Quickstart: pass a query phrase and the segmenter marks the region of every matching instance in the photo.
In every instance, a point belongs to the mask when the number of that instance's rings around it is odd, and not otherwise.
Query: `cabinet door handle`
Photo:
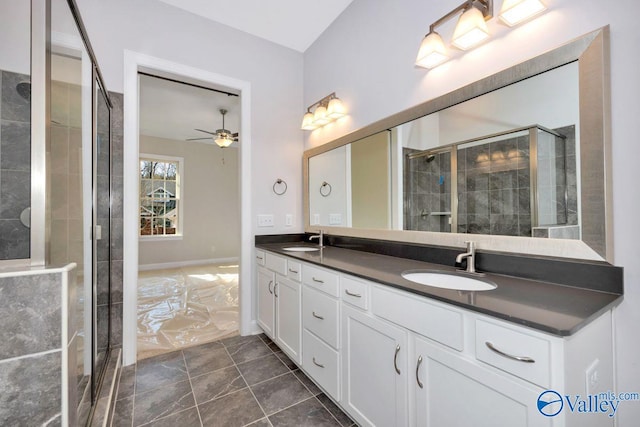
[[[273,295],[274,293],[271,288],[271,286],[273,283],[273,281],[271,281],[268,283],[268,287],[269,293]]]
[[[257,256],[255,257],[259,260],[263,260],[263,257]]]
[[[296,274],[298,274],[298,271],[290,269],[287,270],[290,272]]]
[[[535,363],[535,359],[525,356],[517,356],[506,353],[496,348],[492,343],[487,341],[485,344],[489,349],[498,354],[506,358],[526,363]]]
[[[324,317],[321,316],[316,314],[314,310],[312,313],[313,317],[318,318],[316,319],[324,320]]]
[[[273,293],[276,298],[278,297],[278,295],[276,291],[279,284],[278,282],[275,282],[274,286]]]
[[[401,372],[398,367],[397,362],[398,353],[400,352],[400,346],[399,343],[396,347],[394,357],[394,367],[397,374],[400,375],[401,373]]]
[[[345,293],[350,296],[358,298],[361,298],[362,296],[361,294],[355,293],[350,292],[348,289],[345,289]]]
[[[416,379],[418,386],[422,389],[424,388],[423,384],[420,380],[419,375],[419,370],[423,360],[422,356],[419,356],[416,367]]]
[[[325,366],[321,364],[316,361],[315,357],[313,357],[312,360],[315,365],[321,368],[324,368]]]
[[[317,279],[314,277],[312,277],[312,280],[317,283],[324,283],[324,281],[319,279]]]

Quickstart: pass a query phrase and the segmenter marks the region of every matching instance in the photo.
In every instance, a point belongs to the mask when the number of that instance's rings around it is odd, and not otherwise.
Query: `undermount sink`
[[[403,278],[412,282],[422,285],[454,290],[467,291],[486,291],[495,289],[497,285],[489,280],[473,278],[459,274],[440,271],[420,271],[415,270],[411,271],[406,271],[401,274]]]
[[[304,246],[293,246],[291,247],[287,247],[281,248],[285,251],[298,252],[307,252],[318,251],[320,247]]]

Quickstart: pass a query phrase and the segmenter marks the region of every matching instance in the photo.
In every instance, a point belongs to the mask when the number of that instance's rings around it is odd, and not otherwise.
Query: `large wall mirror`
[[[365,237],[453,244],[472,235],[487,248],[500,244],[498,250],[597,259],[611,258],[611,226],[607,200],[610,196],[609,155],[608,28],[605,27],[540,56],[375,123],[330,143],[307,151],[304,156],[306,226],[308,231],[322,228],[330,232]]]

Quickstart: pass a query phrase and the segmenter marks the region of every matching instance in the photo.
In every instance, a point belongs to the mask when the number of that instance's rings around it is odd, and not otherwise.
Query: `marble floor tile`
[[[299,368],[298,367],[284,352],[280,351],[279,351],[274,354],[291,370],[295,370]]]
[[[195,406],[195,402],[189,381],[182,381],[182,382],[170,384],[145,393],[140,393],[135,395],[134,410],[134,426],[141,425],[167,416],[191,407]]]
[[[133,415],[134,395],[126,398],[116,401],[114,409],[112,423],[112,427],[131,427],[133,420]]]
[[[226,349],[222,346],[216,347],[205,345],[206,346],[203,350],[199,347],[183,350],[189,374],[192,377],[223,368],[231,366],[235,363],[233,361],[229,356]]]
[[[270,416],[269,420],[274,427],[329,427],[340,427],[340,425],[336,420],[316,398],[310,398],[296,405],[276,413]]]
[[[249,342],[261,341],[260,335],[254,335],[242,336],[238,335],[232,337],[226,338],[220,341],[219,342],[228,348],[232,347]]]
[[[250,341],[233,346],[227,347],[229,354],[235,363],[238,364],[271,354],[273,353],[261,339],[257,338],[257,340]]]
[[[174,427],[178,426],[183,427],[201,427],[202,425],[197,407],[193,407],[183,411],[175,413],[166,417],[154,421],[144,426],[146,427]]]
[[[267,415],[270,415],[290,406],[307,399],[312,395],[293,373],[289,373],[250,387]]]
[[[266,380],[270,379],[288,372],[287,368],[276,355],[271,354],[266,356],[247,362],[238,365],[238,367],[248,385],[253,385]]]
[[[334,416],[341,426],[346,427],[350,426],[354,424],[353,420],[346,415],[329,397],[323,393],[316,396],[316,397],[325,408]]]
[[[248,425],[246,426],[249,427],[272,427],[270,423],[267,418],[264,418]]]
[[[200,404],[218,398],[246,387],[248,386],[234,365],[226,368],[221,369],[195,377],[190,378],[196,402]]]
[[[241,427],[263,418],[265,415],[256,401],[250,390],[247,388],[234,393],[199,405],[199,409],[202,420],[203,426],[212,426]]]
[[[295,370],[297,371],[293,371],[294,375],[298,378],[309,391],[311,394],[316,395],[322,393],[322,390],[310,379],[300,370]]]
[[[138,394],[166,385],[183,381],[188,379],[188,375],[183,356],[181,351],[177,351],[143,360],[138,363],[136,370],[136,379],[135,392]]]
[[[136,376],[135,365],[130,365],[122,368],[116,401],[133,395],[135,391],[135,384]]]

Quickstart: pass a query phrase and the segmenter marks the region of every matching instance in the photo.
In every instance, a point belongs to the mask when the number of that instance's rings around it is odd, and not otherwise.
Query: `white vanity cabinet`
[[[295,363],[301,363],[301,289],[300,277],[301,267],[300,263],[272,253],[259,251],[257,255],[257,322],[264,331]],[[264,260],[264,266],[260,264],[260,256]]]
[[[262,266],[258,259],[258,323],[284,351],[301,356],[301,368],[361,426],[399,427],[482,426],[537,427],[612,426],[614,418],[604,414],[573,414],[566,408],[556,416],[548,417],[540,413],[537,406],[538,397],[546,390],[554,390],[562,395],[583,396],[613,390],[613,347],[611,335],[611,311],[606,311],[571,336],[564,337],[553,335],[450,304],[312,264],[265,252]],[[504,301],[504,312],[529,309],[510,301]],[[549,313],[562,320],[566,313]]]

